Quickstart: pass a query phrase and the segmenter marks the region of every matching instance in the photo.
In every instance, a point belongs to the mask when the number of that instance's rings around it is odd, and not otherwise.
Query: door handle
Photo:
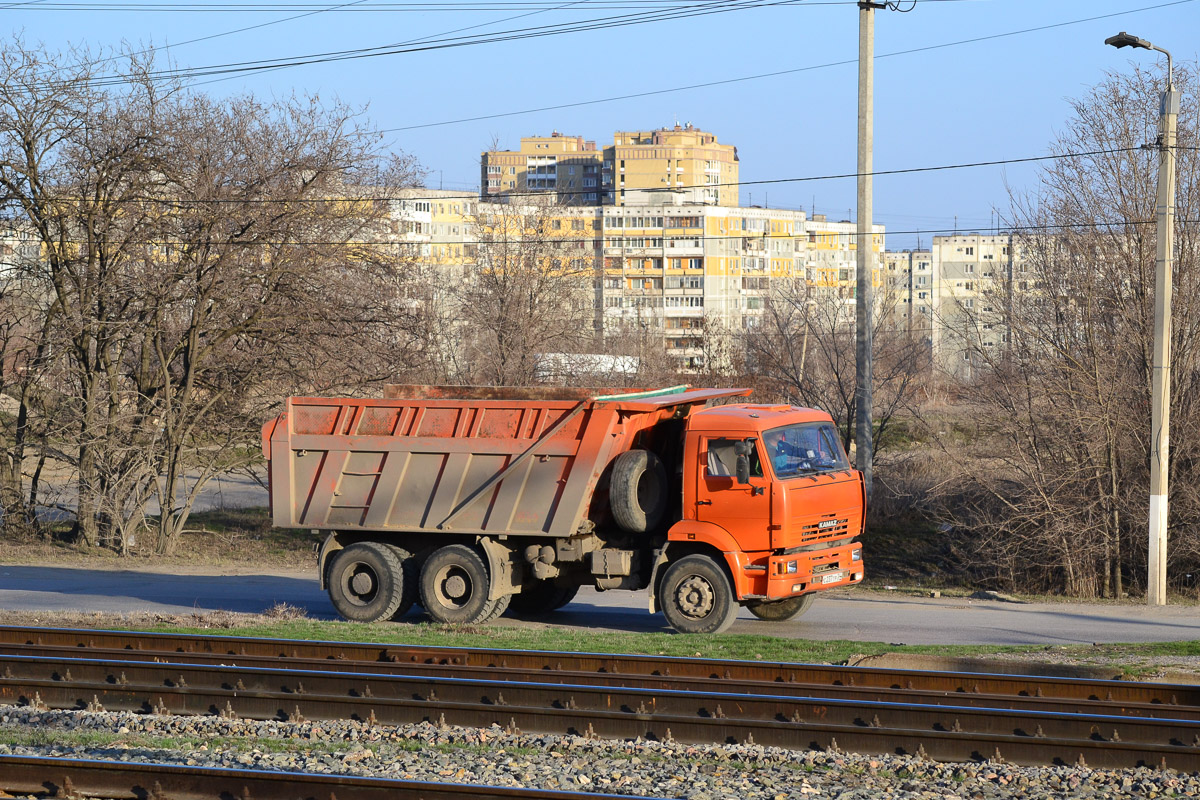
[[[712,500],[698,500],[697,502],[696,500],[696,505],[712,505]]]

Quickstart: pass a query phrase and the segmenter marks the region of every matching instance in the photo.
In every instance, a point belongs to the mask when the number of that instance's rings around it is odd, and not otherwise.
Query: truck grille
[[[836,538],[846,535],[849,529],[849,519],[842,519],[836,521],[835,525],[822,527],[820,523],[816,523],[805,525],[801,528],[801,535],[804,541],[818,541]]]

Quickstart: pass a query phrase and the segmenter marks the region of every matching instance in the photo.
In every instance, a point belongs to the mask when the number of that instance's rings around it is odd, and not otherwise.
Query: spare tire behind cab
[[[636,449],[621,454],[615,459],[610,484],[610,504],[615,520],[621,528],[633,533],[644,533],[655,529],[662,521],[667,511],[668,499],[668,487],[666,471],[660,459],[652,451]]]

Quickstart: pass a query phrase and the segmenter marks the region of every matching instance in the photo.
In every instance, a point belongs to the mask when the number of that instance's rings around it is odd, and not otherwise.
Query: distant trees
[[[3,276],[5,298],[24,312],[7,327],[3,390],[10,405],[0,409],[0,439],[6,455],[1,497],[6,530],[31,518],[21,468],[30,456],[50,452],[73,468],[77,533],[86,543],[124,546],[129,532],[141,526],[151,498],[163,509],[153,523],[156,550],[169,552],[183,529],[198,492],[216,472],[255,457],[256,430],[270,405],[293,390],[348,389],[383,377],[411,357],[414,343],[403,335],[403,263],[376,242],[387,213],[387,189],[413,183],[420,173],[410,160],[388,157],[350,109],[299,97],[265,104],[249,96],[220,101],[156,79],[151,62],[130,56],[122,81],[96,74],[86,54],[52,55],[16,42],[0,55],[0,207],[11,231],[36,245],[11,259]],[[42,445],[30,453],[33,431],[40,431]]]
[[[771,293],[759,322],[746,336],[747,359],[762,389],[789,403],[820,408],[833,415],[847,451],[852,445],[856,407],[855,317],[853,304],[809,286],[801,277],[778,285]],[[873,318],[874,363],[873,414],[876,441],[883,439],[898,416],[914,413],[919,406],[930,375],[929,349],[927,341],[896,325],[890,296],[883,292]]]
[[[1157,153],[1140,147],[1154,140],[1161,77],[1141,71],[1110,76],[1074,104],[1074,118],[1052,147],[1061,157],[1045,168],[1037,192],[1012,199],[1019,269],[994,289],[994,317],[970,319],[969,323],[1002,325],[1010,340],[999,348],[986,348],[963,338],[976,369],[975,379],[958,386],[959,416],[973,433],[968,441],[952,440],[946,451],[955,473],[940,489],[943,518],[971,531],[977,563],[1002,584],[1033,590],[1054,590],[1077,596],[1115,596],[1144,584],[1150,420],[1149,404],[1155,259],[1155,184]],[[1200,345],[1200,160],[1197,156],[1196,73],[1176,67],[1185,102],[1179,121],[1173,350],[1171,465],[1171,574],[1200,567]]]
[[[449,282],[460,344],[455,353],[458,378],[484,385],[528,385],[542,382],[541,367],[547,354],[586,353],[597,341],[593,300],[594,263],[591,233],[574,229],[571,221],[555,214],[556,205],[540,198],[523,198],[511,203],[491,206],[476,219],[477,257],[463,265],[461,279]]]

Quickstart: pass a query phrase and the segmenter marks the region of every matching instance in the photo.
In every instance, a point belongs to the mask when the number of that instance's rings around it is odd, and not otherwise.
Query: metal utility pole
[[[1150,479],[1147,605],[1166,605],[1166,585],[1171,355],[1173,243],[1176,168],[1175,161],[1176,133],[1180,94],[1173,87],[1172,58],[1168,51],[1123,31],[1104,42],[1118,48],[1128,46],[1161,52],[1167,56],[1167,86],[1160,98],[1159,133],[1155,146],[1159,153],[1156,205],[1156,272],[1152,374],[1151,467]]]
[[[873,477],[872,362],[873,252],[872,220],[873,120],[874,13],[876,9],[886,8],[886,3],[860,0],[859,37],[857,188],[856,353],[856,468],[863,474],[867,499],[871,498]]]

